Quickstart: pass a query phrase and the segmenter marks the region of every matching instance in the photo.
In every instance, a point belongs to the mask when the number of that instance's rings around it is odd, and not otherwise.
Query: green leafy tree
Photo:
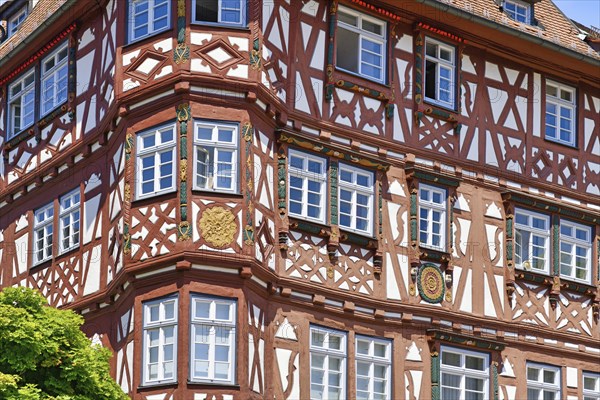
[[[45,298],[35,290],[21,287],[4,289],[0,294],[0,400],[119,400],[128,398],[110,376],[109,361],[111,354],[109,350],[97,345],[92,345],[90,341],[80,329],[84,319],[70,310],[61,310],[48,306]]]

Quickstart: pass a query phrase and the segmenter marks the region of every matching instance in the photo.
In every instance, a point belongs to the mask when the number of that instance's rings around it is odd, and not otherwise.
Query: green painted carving
[[[379,227],[379,235],[381,236],[383,232],[382,233],[383,227],[383,215],[382,211],[383,205],[382,184],[380,179],[378,182],[378,207]]]
[[[123,232],[124,247],[123,250],[124,254],[130,254],[131,252],[131,236],[129,232],[129,224],[125,222]]]
[[[600,236],[598,236],[596,237],[597,247],[597,253],[595,253],[599,256],[596,260],[596,270],[598,271],[598,275],[597,278],[600,283]]]
[[[188,122],[191,118],[191,109],[188,103],[182,103],[177,106],[176,110],[176,114],[179,125],[179,136],[180,140],[179,153],[180,158],[179,163],[180,169],[179,173],[180,179],[180,188],[179,192],[180,198],[180,212],[181,220],[178,231],[179,233],[179,240],[186,240],[190,238],[188,230],[191,229],[187,220],[187,166],[188,162],[187,155],[187,130]]]
[[[423,74],[422,70],[423,66],[423,37],[422,33],[418,33],[415,39],[415,102],[420,105],[422,101],[423,78]]]
[[[373,249],[377,247],[377,242],[371,238],[356,234],[349,232],[344,232],[341,236],[341,241],[347,243],[352,243],[360,246],[369,248]]]
[[[428,181],[429,182],[439,184],[446,186],[458,187],[461,181],[449,177],[443,176],[438,175],[415,169],[412,169],[414,177],[420,180]],[[406,171],[411,171],[411,169],[407,167]]]
[[[259,38],[256,38],[253,42],[253,47],[250,53],[249,57],[249,61],[251,68],[258,70],[261,66],[260,42]]]
[[[508,200],[540,210],[545,213],[555,213],[573,219],[575,219],[594,224],[600,224],[600,214],[589,214],[577,209],[566,206],[554,204],[549,202],[541,201],[536,198],[532,198],[522,195],[510,192],[503,194],[503,198],[506,202]]]
[[[278,194],[279,202],[278,206],[279,208],[280,214],[285,213],[287,209],[287,198],[286,200],[287,192],[287,161],[286,150],[280,147],[278,157]]]
[[[513,259],[513,243],[512,241],[508,241],[506,244],[506,258],[508,261],[512,261]]]
[[[379,91],[355,84],[355,83],[343,80],[338,80],[335,84],[335,86],[344,89],[365,95],[366,96],[382,101],[389,101],[389,99],[386,95]]]
[[[253,171],[253,160],[251,152],[252,143],[253,127],[249,121],[242,126],[242,134],[245,144],[246,174],[245,172],[246,182],[245,198],[246,214],[246,224],[244,230],[244,243],[248,245],[254,245],[253,213],[254,210],[252,202],[254,184],[252,175]]]
[[[391,119],[393,118],[395,109],[395,104],[394,106],[393,101],[390,101],[390,103],[386,105],[386,118]]]
[[[329,10],[330,17],[328,35],[328,39],[329,41],[327,49],[327,64],[326,69],[327,79],[327,83],[325,86],[325,101],[330,102],[333,98],[334,80],[333,76],[334,66],[333,64],[334,52],[335,29],[337,24],[337,1],[331,1],[330,6],[330,12]]]
[[[498,400],[499,398],[499,393],[498,372],[498,365],[496,362],[492,362],[491,369],[492,367],[492,372],[493,392],[493,400]]]
[[[338,225],[338,218],[339,214],[338,209],[338,175],[339,165],[337,161],[330,161],[330,187],[331,189],[330,194],[331,198],[330,205],[330,221],[332,225]]]
[[[421,266],[418,271],[417,282],[418,289],[421,299],[429,303],[434,304],[442,302],[445,294],[445,281],[444,276],[440,268],[433,264],[428,263]]]
[[[416,242],[418,233],[417,226],[417,221],[418,197],[417,199],[418,194],[416,190],[411,191],[410,198],[410,236],[412,242]]]
[[[335,157],[341,160],[360,165],[364,167],[385,171],[389,170],[389,165],[367,158],[357,153],[345,151],[341,151],[337,149],[329,147],[320,142],[315,142],[287,134],[286,132],[280,131],[279,140],[280,142],[292,144],[299,147],[324,154],[330,157]]]
[[[440,362],[439,353],[435,350],[431,355],[431,392],[432,400],[440,400],[440,389],[439,385],[440,371]]]
[[[506,237],[510,239],[514,238],[513,237],[513,216],[511,215],[506,217]]]
[[[560,220],[558,215],[554,215],[552,221],[553,237],[552,241],[553,251],[553,272],[556,277],[560,274],[560,265],[559,240]]]
[[[416,216],[415,218],[411,218],[410,224],[411,234],[411,241],[416,242],[417,240],[417,223]]]
[[[431,329],[426,331],[430,339],[439,340],[451,343],[474,347],[480,349],[499,351],[504,351],[505,345],[499,342],[455,333],[438,329]]]
[[[134,141],[133,134],[129,133],[126,135],[125,142],[125,147],[126,161],[129,161],[134,144]]]
[[[186,13],[185,0],[178,0],[177,5],[177,45],[174,50],[174,55],[173,57],[176,64],[180,64],[188,60],[190,56],[190,49],[185,43],[186,19]]]

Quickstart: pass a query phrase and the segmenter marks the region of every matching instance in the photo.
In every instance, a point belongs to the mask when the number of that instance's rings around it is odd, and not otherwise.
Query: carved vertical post
[[[180,146],[179,150],[180,158],[179,162],[180,168],[180,191],[179,195],[180,201],[180,215],[181,221],[178,228],[178,237],[180,241],[190,240],[192,230],[187,215],[187,165],[188,161],[187,150],[187,142],[188,122],[190,119],[191,112],[189,104],[184,103],[177,106],[177,119],[179,123]]]
[[[381,171],[377,171],[376,176],[376,197],[378,214],[377,237],[377,249],[374,256],[374,274],[379,277],[382,272],[383,254],[383,204],[382,185],[382,181],[385,174]]]
[[[440,370],[440,359],[438,350],[436,344],[431,344],[431,396],[432,400],[440,400],[440,388],[439,384]]]
[[[190,49],[187,45],[185,41],[186,35],[186,0],[177,0],[177,45],[174,50],[174,60],[177,65],[181,64],[189,60],[190,56]]]
[[[245,197],[246,209],[246,222],[243,234],[244,242],[246,245],[251,246],[254,244],[254,236],[253,213],[254,209],[253,202],[253,167],[254,165],[251,151],[253,132],[253,128],[250,122],[246,122],[242,128],[242,137],[245,142],[245,149],[246,171],[245,175],[246,179]],[[252,248],[249,249],[252,253]]]
[[[337,23],[337,0],[332,0],[330,3],[329,12],[330,16],[328,38],[329,40],[327,52],[327,65],[326,69],[327,79],[327,83],[325,86],[325,100],[328,102],[332,101],[333,96],[334,84],[334,80],[333,76],[334,66],[333,62],[334,52],[334,41],[335,31]]]
[[[504,198],[505,216],[505,243],[506,241],[505,249],[506,267],[504,271],[506,286],[506,290],[509,303],[511,303],[513,294],[515,290],[514,286],[515,282],[514,271],[514,219],[513,206]]]
[[[559,246],[560,224],[560,220],[558,215],[554,215],[552,218],[552,268],[551,272],[553,276],[552,285],[549,296],[549,300],[550,304],[553,309],[555,308],[559,298],[561,285],[560,280],[560,251]]]
[[[77,83],[76,78],[76,66],[77,62],[76,58],[77,40],[75,33],[71,33],[69,38],[68,71],[68,115],[72,122],[75,117],[75,109],[74,104],[76,93],[76,87]]]
[[[277,159],[278,165],[277,178],[278,207],[280,219],[280,225],[278,235],[279,246],[281,251],[287,251],[287,244],[289,229],[289,222],[287,212],[287,148],[286,146],[280,145],[278,152]]]
[[[493,394],[492,399],[494,400],[498,400],[499,398],[499,392],[498,371],[498,362],[495,361],[491,363],[492,375]]]
[[[329,164],[329,174],[330,196],[330,219],[331,233],[329,237],[327,248],[329,257],[329,265],[327,269],[327,275],[330,279],[334,277],[334,267],[337,263],[337,259],[336,255],[339,244],[340,236],[339,228],[338,189],[338,181],[339,165],[338,161],[332,159]]]
[[[129,172],[131,169],[131,162],[132,164],[131,156],[134,145],[134,137],[131,132],[127,132],[125,139],[125,170],[124,199],[124,220],[125,220],[123,228],[123,254],[131,254],[131,236],[129,230],[129,225],[131,194],[131,188],[128,180]]]
[[[418,237],[418,182],[412,177],[407,181],[409,182],[410,198],[410,206],[409,210],[410,216],[410,233],[409,260],[411,268],[411,275],[412,281],[409,286],[409,295],[413,296],[416,295],[416,279],[420,263],[420,251]]]

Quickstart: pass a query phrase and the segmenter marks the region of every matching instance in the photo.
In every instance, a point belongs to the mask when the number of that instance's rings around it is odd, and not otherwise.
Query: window
[[[391,341],[387,340],[377,339],[364,336],[356,336],[356,398],[365,400],[372,399],[378,399],[387,400],[391,399]]]
[[[61,252],[65,252],[78,246],[80,237],[80,191],[79,188],[74,191],[61,197],[60,200],[60,213],[59,217],[60,221],[59,239]]]
[[[7,139],[11,139],[26,128],[33,125],[35,116],[35,72],[33,68],[16,81],[9,85],[8,92],[8,135]]]
[[[558,400],[560,393],[560,371],[558,367],[527,363],[527,400]]]
[[[582,225],[567,221],[561,219],[560,228],[560,272],[563,277],[589,282],[591,277],[591,255],[592,239],[591,228]]]
[[[346,338],[346,333],[315,326],[311,326],[310,331],[310,376],[311,390],[310,399],[317,399],[338,400],[345,399],[346,383],[346,359],[347,355]]]
[[[516,0],[504,0],[504,9],[508,16],[514,20],[518,22],[529,24],[531,23],[531,6],[523,2]]]
[[[289,178],[289,211],[290,215],[304,218],[325,224],[326,216],[326,193],[327,165],[325,159],[311,154],[297,151],[289,149],[289,164],[288,168]]]
[[[68,76],[68,50],[67,43],[65,43],[57,49],[42,61],[42,106],[41,115],[45,115],[67,100]]]
[[[193,12],[192,21],[198,23],[209,23],[233,26],[242,26],[246,25],[246,18],[247,0],[192,0],[192,8]]]
[[[194,149],[195,156],[194,173],[194,189],[216,191],[237,192],[238,188],[238,178],[237,174],[238,166],[238,126],[233,124],[200,122],[196,122],[195,126]]]
[[[489,383],[489,356],[484,353],[475,352],[456,348],[441,347],[441,364],[440,368],[441,378],[441,399],[488,399]]]
[[[27,6],[25,6],[15,14],[9,18],[7,23],[8,31],[8,36],[14,35],[21,25],[25,20],[28,14]]]
[[[583,372],[583,400],[600,400],[600,375],[591,373]]]
[[[192,296],[191,330],[191,381],[198,381],[229,383],[235,383],[235,361],[236,345],[235,341],[236,315],[236,302],[229,299]]]
[[[176,144],[175,139],[175,124],[170,124],[139,134],[137,138],[138,146],[137,178],[136,197],[139,199],[154,196],[176,190],[175,183],[174,169]]]
[[[38,264],[50,259],[52,256],[53,230],[54,204],[50,203],[34,212],[34,245],[34,257],[33,264]]]
[[[546,139],[571,146],[576,146],[575,127],[575,112],[576,108],[575,97],[575,90],[570,87],[553,82],[548,81],[546,84],[546,111],[545,134]]]
[[[550,221],[549,216],[522,209],[516,209],[515,216],[515,255],[516,267],[528,270],[545,273],[549,273],[549,245]]]
[[[172,297],[144,303],[143,308],[143,371],[142,384],[148,384],[170,382],[176,381],[177,327],[177,297]]]
[[[170,28],[170,23],[171,19],[170,15],[171,7],[170,0],[130,0],[129,5],[129,41],[135,41],[152,35]]]
[[[427,37],[425,41],[425,98],[432,103],[445,107],[455,109],[455,92],[456,88],[455,84],[456,66],[455,47]]]
[[[446,232],[447,228],[446,213],[446,201],[447,197],[446,190],[424,184],[420,184],[419,191],[419,230],[420,244],[425,247],[428,247],[444,251],[446,247]]]
[[[360,233],[372,234],[373,220],[374,180],[374,174],[370,172],[344,164],[340,164],[339,169],[339,224],[341,226]]]
[[[337,13],[338,23],[336,38],[337,45],[336,56],[336,64],[337,68],[380,82],[384,82],[385,78],[384,64],[386,55],[386,23],[346,7],[340,6]]]

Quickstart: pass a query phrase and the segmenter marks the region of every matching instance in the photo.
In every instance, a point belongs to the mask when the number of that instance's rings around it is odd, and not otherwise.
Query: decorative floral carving
[[[444,297],[445,289],[444,277],[440,269],[436,266],[432,264],[427,264],[422,267],[419,270],[417,281],[419,293],[422,299],[430,303],[438,303],[442,301]]]
[[[234,239],[237,227],[234,214],[230,211],[220,206],[216,206],[205,210],[202,214],[199,223],[199,228],[202,233],[202,237],[209,243],[216,247],[223,247],[231,243]]]

